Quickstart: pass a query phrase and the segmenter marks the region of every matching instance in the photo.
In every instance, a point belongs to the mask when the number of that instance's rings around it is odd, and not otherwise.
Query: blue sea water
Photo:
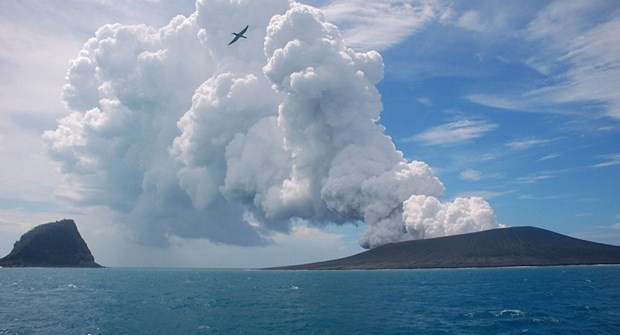
[[[478,269],[453,269],[378,271],[276,271],[177,269],[48,269],[40,268],[18,269],[0,268],[0,334],[350,334],[620,334],[620,266],[580,266],[569,267]]]

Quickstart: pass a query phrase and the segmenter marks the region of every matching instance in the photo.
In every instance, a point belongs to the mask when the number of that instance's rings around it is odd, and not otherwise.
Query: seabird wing
[[[240,35],[235,34],[235,36],[232,40],[228,45],[230,45],[237,41],[240,37]]]

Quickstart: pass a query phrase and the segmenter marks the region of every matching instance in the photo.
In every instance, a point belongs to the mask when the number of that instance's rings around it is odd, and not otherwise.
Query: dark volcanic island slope
[[[7,267],[101,267],[99,264],[95,263],[94,258],[85,242],[81,236],[74,221],[69,219],[58,221],[37,226],[23,235],[14,245],[13,250],[6,256],[0,260],[0,266]]]
[[[620,264],[620,247],[577,239],[535,227],[512,227],[452,236],[387,244],[349,257],[322,262],[274,268],[272,269],[303,270],[390,269],[440,268],[483,267],[532,266],[608,264]]]

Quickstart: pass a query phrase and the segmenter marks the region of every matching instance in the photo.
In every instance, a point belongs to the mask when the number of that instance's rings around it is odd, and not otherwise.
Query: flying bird
[[[249,26],[250,25],[246,25],[246,27],[238,33],[233,33],[235,32],[231,33],[235,35],[235,36],[232,40],[228,45],[230,45],[234,43],[240,38],[245,38],[247,37],[243,36],[246,31],[248,30]]]

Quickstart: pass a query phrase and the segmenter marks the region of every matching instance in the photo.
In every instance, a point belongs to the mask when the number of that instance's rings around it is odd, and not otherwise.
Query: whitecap
[[[560,323],[560,320],[556,318],[552,317],[538,317],[531,320],[535,323],[551,323],[556,324]]]
[[[526,313],[522,311],[517,309],[503,309],[505,310],[497,311],[491,311],[492,314],[497,317],[502,316],[508,316],[513,317],[522,316]]]

